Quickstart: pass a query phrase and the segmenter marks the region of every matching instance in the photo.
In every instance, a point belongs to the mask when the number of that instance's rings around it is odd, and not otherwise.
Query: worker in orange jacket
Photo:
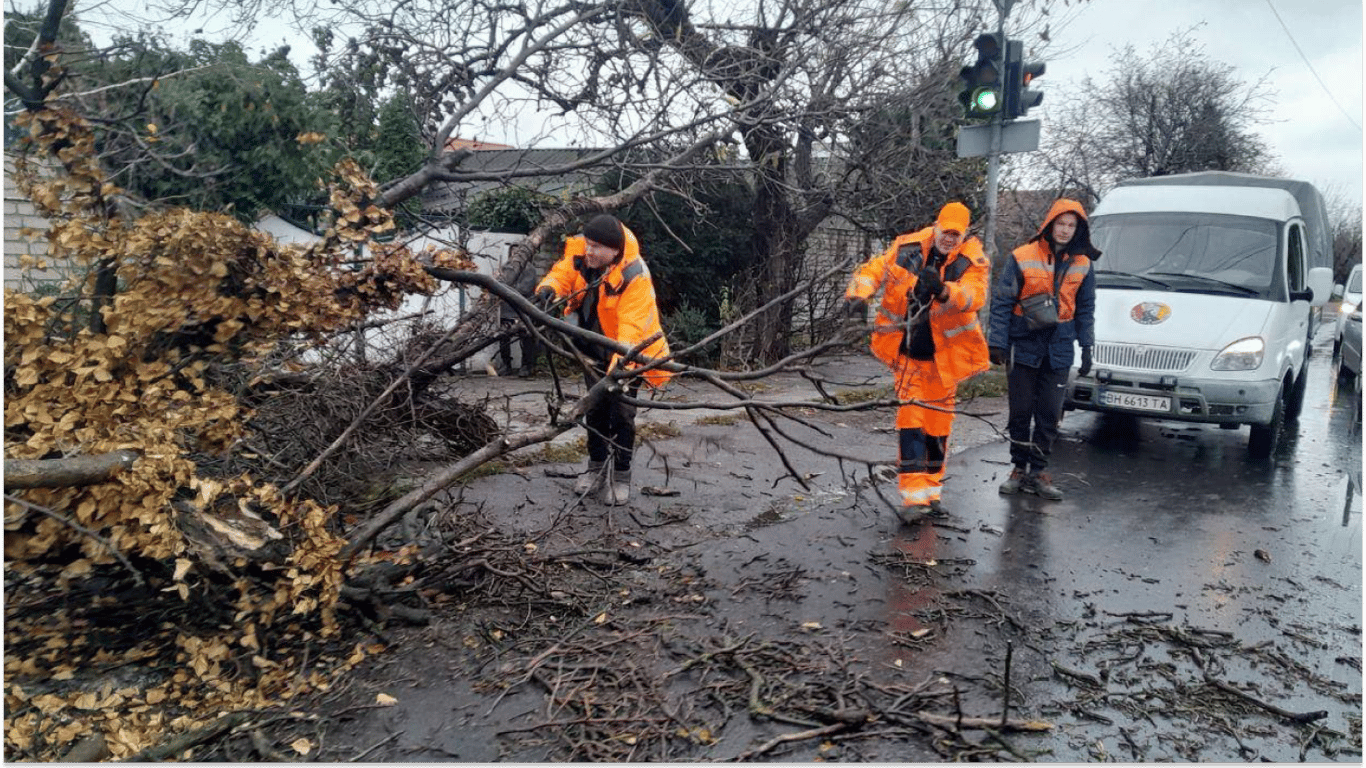
[[[989,369],[988,349],[976,314],[986,305],[990,266],[979,239],[967,236],[971,215],[964,204],[952,201],[942,208],[933,226],[897,237],[886,251],[859,266],[845,293],[845,309],[851,316],[864,317],[871,297],[881,288],[883,297],[877,312],[871,347],[873,354],[893,371],[898,399],[910,402],[898,408],[900,519],[909,525],[930,512],[941,512],[940,499],[959,382]]]
[[[567,238],[563,255],[538,284],[535,295],[538,304],[547,309],[563,300],[565,319],[631,347],[659,334],[640,354],[646,358],[660,359],[670,356],[669,346],[662,334],[654,287],[635,234],[612,215],[598,215],[585,224],[581,235]],[[636,407],[624,401],[620,394],[611,393],[586,413],[588,463],[574,490],[583,497],[601,489],[603,502],[613,505],[625,504],[630,498]],[[621,355],[599,345],[575,340],[575,345],[593,364],[584,377],[589,387],[622,364]],[[642,373],[648,386],[662,386],[671,374],[656,367]],[[639,381],[626,386],[626,395],[635,398]],[[626,363],[637,368],[641,363]]]

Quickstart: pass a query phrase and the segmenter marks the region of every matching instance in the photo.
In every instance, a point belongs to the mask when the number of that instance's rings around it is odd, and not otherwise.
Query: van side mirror
[[[1306,296],[1302,294],[1298,295],[1292,292],[1292,300],[1307,299],[1313,307],[1320,307],[1328,303],[1332,290],[1332,269],[1327,267],[1316,267],[1309,270],[1306,283],[1307,290],[1303,293],[1310,294]]]

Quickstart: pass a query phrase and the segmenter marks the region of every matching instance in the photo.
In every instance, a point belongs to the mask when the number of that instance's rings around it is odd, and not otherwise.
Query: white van
[[[1250,424],[1249,450],[1255,455],[1268,456],[1279,443],[1286,420],[1298,418],[1303,402],[1313,319],[1328,300],[1332,286],[1332,268],[1315,264],[1328,260],[1326,221],[1319,193],[1304,182],[1228,173],[1202,173],[1137,180],[1120,185],[1101,200],[1090,217],[1091,241],[1104,255],[1096,264],[1095,348],[1092,372],[1084,377],[1072,375],[1064,407],[1215,424],[1231,429]]]

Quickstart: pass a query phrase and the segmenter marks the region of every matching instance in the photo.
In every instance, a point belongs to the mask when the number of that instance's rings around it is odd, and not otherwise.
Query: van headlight
[[[1356,302],[1343,301],[1340,306],[1339,310],[1342,315],[1347,315],[1356,309]]]
[[[1264,355],[1265,345],[1262,337],[1248,337],[1231,343],[1217,354],[1210,366],[1212,370],[1221,371],[1245,371],[1257,369],[1261,365]]]

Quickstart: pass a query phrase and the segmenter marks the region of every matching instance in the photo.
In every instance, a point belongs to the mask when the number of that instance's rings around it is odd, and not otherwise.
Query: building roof
[[[438,182],[429,186],[424,195],[424,208],[430,213],[450,213],[459,208],[464,201],[483,193],[511,185],[534,189],[545,194],[555,196],[578,193],[591,188],[602,173],[602,167],[580,169],[562,173],[551,173],[552,169],[560,168],[602,151],[597,149],[486,149],[474,152],[461,163],[456,173],[482,177],[492,174],[508,174],[502,178],[477,178],[466,181]],[[521,175],[513,177],[511,173],[533,174],[543,170],[545,175]]]

